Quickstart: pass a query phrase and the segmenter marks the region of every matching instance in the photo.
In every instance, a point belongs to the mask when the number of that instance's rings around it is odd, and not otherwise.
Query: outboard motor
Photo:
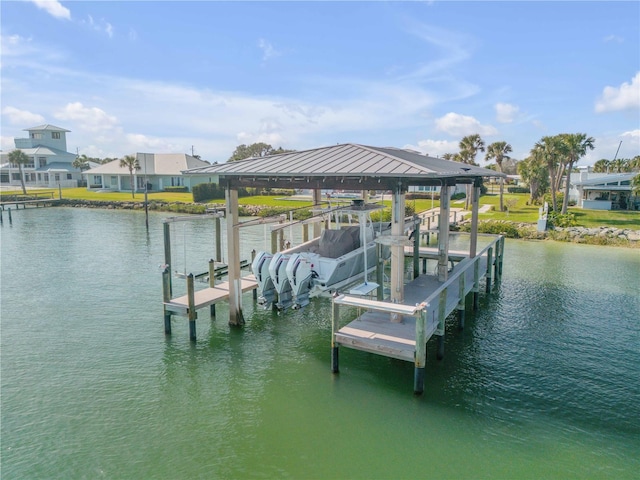
[[[279,310],[283,310],[291,306],[292,302],[293,302],[291,286],[288,278],[286,274],[286,267],[290,257],[279,252],[274,254],[269,265],[269,273],[278,296],[278,301],[273,305]]]
[[[273,256],[273,255],[267,252],[259,252],[254,259],[251,266],[252,271],[257,281],[259,289],[261,293],[257,300],[257,304],[266,308],[275,303],[276,295],[276,290],[269,271],[269,265]]]
[[[313,266],[309,260],[299,254],[293,254],[290,258],[286,268],[286,271],[295,301],[292,308],[297,309],[301,308],[309,304],[309,293],[312,287],[313,270]]]

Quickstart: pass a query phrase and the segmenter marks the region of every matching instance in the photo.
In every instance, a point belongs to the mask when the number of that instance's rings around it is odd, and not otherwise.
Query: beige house
[[[141,168],[133,172],[133,187],[131,183],[131,175],[128,168],[120,166],[120,160],[115,160],[84,172],[89,190],[134,191],[144,191],[146,184],[148,191],[161,191],[169,187],[185,187],[189,192],[194,185],[201,183],[217,183],[217,175],[209,175],[183,176],[181,172],[190,169],[210,166],[210,163],[187,154],[136,153],[136,157]]]

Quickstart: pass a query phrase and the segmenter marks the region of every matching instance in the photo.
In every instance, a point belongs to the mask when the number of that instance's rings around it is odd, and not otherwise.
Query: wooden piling
[[[377,293],[377,301],[383,301],[384,297],[384,259],[382,258],[382,254],[383,248],[382,244],[378,243],[377,246],[377,254],[376,277],[376,283],[378,284]]]
[[[221,231],[221,222],[220,217],[215,217],[215,248],[216,256],[215,260],[220,263],[222,263],[222,257],[221,250],[222,252]]]
[[[419,254],[420,244],[420,223],[419,218],[415,213],[413,218],[414,226],[414,230],[413,232],[414,236],[413,241],[414,239],[413,262],[413,279],[417,278],[420,274],[420,258]]]
[[[257,253],[255,249],[252,249],[251,254],[251,264],[253,264],[253,262],[255,259]],[[257,293],[257,289],[253,289],[252,292],[252,296],[254,301],[257,301],[258,294]]]
[[[426,361],[426,310],[422,308],[416,315],[416,343],[414,371],[414,394],[422,394],[424,390],[424,384]]]
[[[9,224],[12,225],[12,218],[11,209],[10,206],[7,210],[8,214]]]
[[[490,247],[487,252],[487,268],[485,276],[486,280],[485,285],[486,293],[491,293],[491,286],[493,266],[493,247]]]
[[[438,325],[437,329],[435,333],[438,337],[437,342],[437,354],[436,356],[438,360],[442,360],[444,357],[444,342],[445,330],[446,308],[447,293],[446,289],[441,291],[439,295],[438,314]]]
[[[171,298],[171,275],[169,266],[166,264],[162,272],[163,292],[163,302],[170,302]],[[164,324],[165,334],[171,335],[171,312],[164,305]]]
[[[187,277],[187,284],[188,306],[189,333],[190,340],[196,342],[196,323],[197,313],[195,307],[195,299],[194,276],[192,273],[189,273]]]
[[[333,373],[339,373],[339,353],[338,346],[336,342],[336,337],[335,335],[338,329],[337,324],[339,316],[339,305],[332,301],[332,311],[331,326],[332,330],[331,345],[331,369]]]
[[[303,243],[309,241],[309,225],[307,224],[303,224],[302,229],[303,227]]]
[[[457,306],[458,322],[458,326],[460,330],[464,329],[465,317],[465,303],[466,298],[465,291],[465,276],[460,274],[459,279],[459,301]]]
[[[214,289],[215,285],[215,262],[212,258],[209,261],[209,287]],[[210,315],[213,317],[217,316],[216,315],[216,308],[215,303],[214,303],[210,305]]]
[[[167,268],[170,268],[172,262],[171,255],[171,244],[170,223],[163,223],[164,248],[164,263]],[[171,298],[172,294],[172,282],[170,274],[169,276],[168,283],[169,295]]]

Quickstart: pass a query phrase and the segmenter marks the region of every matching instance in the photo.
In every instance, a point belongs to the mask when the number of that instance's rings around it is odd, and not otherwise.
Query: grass
[[[480,206],[493,205],[493,210],[479,215],[480,220],[501,220],[519,223],[536,223],[539,215],[539,207],[535,205],[527,205],[529,194],[511,194],[505,193],[503,200],[505,205],[511,201],[515,202],[508,212],[499,212],[499,194],[485,194],[480,199]],[[585,210],[575,207],[570,207],[569,212],[574,214],[578,225],[586,227],[596,227],[605,226],[640,230],[640,212],[628,211],[617,211]],[[130,192],[104,192],[90,191],[83,187],[62,189],[62,197],[66,199],[77,199],[99,201],[130,202],[144,202],[144,193],[136,193],[133,199]],[[294,209],[313,205],[311,202],[286,200],[288,197],[274,196],[241,197],[238,202],[242,205],[262,205],[270,207],[287,207]],[[174,202],[193,203],[192,193],[160,192],[148,192],[149,201],[173,203]],[[406,200],[407,205],[414,206],[416,212],[420,212],[440,205],[437,200],[433,202],[429,199]],[[58,189],[38,190],[39,193],[53,192],[54,198],[58,198]],[[451,206],[458,207],[464,206],[464,200],[460,201],[454,200]],[[2,192],[0,196],[0,200],[5,196],[14,195],[21,192]],[[384,204],[390,207],[392,199],[384,198]],[[224,203],[223,198],[210,203]]]

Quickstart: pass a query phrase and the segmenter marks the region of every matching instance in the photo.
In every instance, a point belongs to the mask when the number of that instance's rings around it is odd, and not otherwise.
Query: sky
[[[337,2],[93,1],[0,1],[1,62],[0,77],[1,149],[12,151],[14,137],[27,137],[24,129],[47,123],[70,130],[67,136],[67,150],[92,157],[117,158],[137,152],[160,153],[193,153],[210,162],[226,162],[238,145],[262,142],[287,149],[303,150],[342,143],[413,149],[432,156],[458,152],[458,143],[463,136],[478,133],[486,144],[504,140],[512,146],[512,158],[523,160],[542,137],[562,133],[585,133],[595,139],[595,147],[577,165],[589,165],[602,158],[631,158],[640,153],[640,2],[552,1]],[[481,153],[476,161],[486,164]]]

